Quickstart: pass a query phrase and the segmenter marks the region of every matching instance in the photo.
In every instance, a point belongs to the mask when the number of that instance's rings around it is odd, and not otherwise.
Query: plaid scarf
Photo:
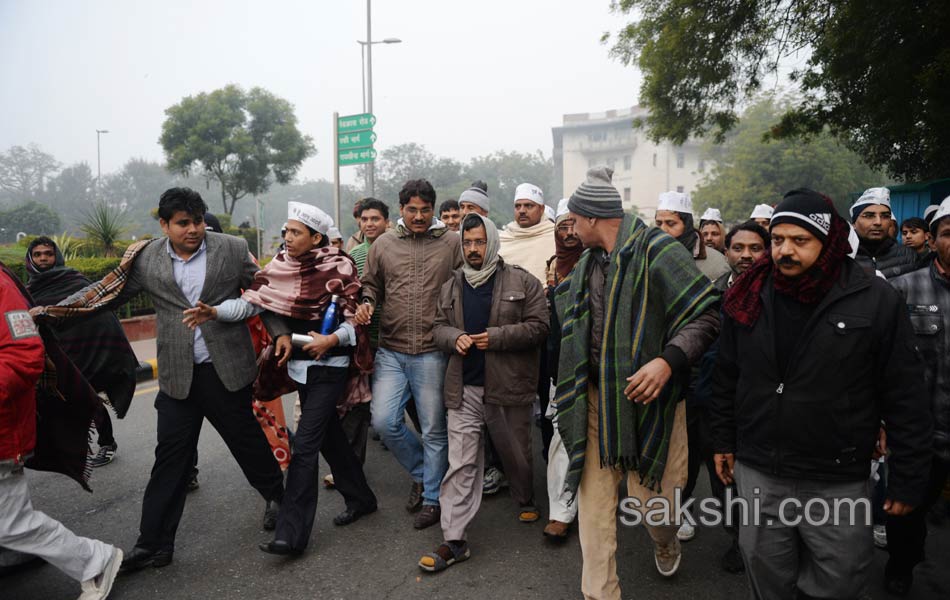
[[[761,292],[771,274],[774,282],[775,291],[806,305],[815,304],[825,297],[839,277],[842,265],[852,250],[848,238],[850,229],[847,222],[838,214],[829,198],[824,197],[832,217],[829,235],[814,265],[799,277],[791,278],[781,273],[773,263],[769,253],[762,257],[735,280],[724,296],[723,309],[724,313],[742,326],[752,327],[761,313],[762,307]]]
[[[107,307],[118,298],[125,286],[134,261],[145,246],[156,241],[164,243],[165,237],[154,240],[142,240],[129,246],[124,253],[119,265],[99,281],[94,284],[83,296],[67,304],[63,305],[37,307],[36,311],[31,311],[35,318],[58,319],[68,318],[84,314],[90,314]]]
[[[300,320],[320,320],[330,303],[332,295],[339,295],[343,318],[353,318],[358,306],[361,287],[355,263],[351,257],[341,250],[331,246],[314,249],[298,258],[291,257],[283,250],[275,258],[256,274],[250,289],[245,291],[242,299],[277,314]],[[353,360],[358,369],[365,372],[372,370],[373,360],[366,326],[355,326],[357,337],[357,345]]]
[[[617,244],[610,256],[605,282],[605,324],[599,371],[598,407],[601,466],[639,473],[641,484],[658,491],[665,468],[676,405],[683,393],[681,382],[671,379],[655,401],[645,406],[628,400],[623,393],[628,377],[649,361],[659,356],[667,343],[681,327],[718,302],[718,294],[710,281],[697,270],[692,257],[681,244],[658,229],[649,228],[638,218],[626,214],[619,229]],[[585,459],[587,438],[588,370],[591,315],[587,276],[592,256],[590,251],[584,253],[566,280],[557,288],[555,301],[562,325],[559,373],[555,402],[559,429],[570,460],[565,487],[574,496],[579,485]]]

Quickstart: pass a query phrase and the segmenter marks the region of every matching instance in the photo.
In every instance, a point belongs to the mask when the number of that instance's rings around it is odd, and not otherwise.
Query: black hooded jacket
[[[918,255],[912,248],[899,244],[891,238],[885,237],[876,247],[865,240],[861,240],[855,261],[873,274],[875,270],[880,271],[888,279],[916,270],[920,265]]]

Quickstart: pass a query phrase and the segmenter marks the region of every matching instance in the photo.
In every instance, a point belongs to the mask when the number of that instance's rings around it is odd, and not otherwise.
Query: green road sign
[[[376,117],[370,113],[361,114],[338,117],[338,121],[337,128],[340,135],[347,133],[372,129],[376,122]]]
[[[376,134],[370,130],[352,133],[345,133],[338,135],[338,149],[341,150],[371,147],[377,138]]]
[[[376,151],[372,148],[361,148],[363,149],[349,150],[340,150],[338,154],[339,165],[342,166],[359,164],[373,162],[377,155]]]

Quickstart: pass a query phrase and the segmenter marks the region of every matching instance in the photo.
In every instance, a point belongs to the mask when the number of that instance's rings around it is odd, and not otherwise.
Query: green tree
[[[807,138],[829,131],[876,168],[885,168],[893,177],[926,178],[946,176],[950,142],[950,90],[950,41],[940,24],[950,22],[950,4],[944,0],[897,2],[890,0],[645,0],[613,0],[612,8],[622,14],[633,14],[637,20],[622,28],[613,40],[612,53],[627,64],[637,64],[643,74],[639,100],[651,111],[645,122],[651,137],[683,143],[691,136],[710,135],[719,142],[736,123],[739,107],[764,87],[783,80],[796,92],[796,102],[773,121],[765,134],[773,138]],[[798,62],[790,71],[787,64]]]
[[[60,216],[48,206],[31,201],[6,211],[0,212],[0,242],[15,242],[17,234],[21,232],[30,235],[46,235],[53,234],[61,228]]]
[[[766,97],[749,107],[721,146],[707,144],[706,151],[716,164],[693,195],[695,209],[700,214],[709,206],[719,208],[727,221],[737,222],[747,219],[754,205],[762,203],[773,205],[779,201],[785,192],[798,187],[808,187],[832,197],[840,214],[846,214],[850,203],[849,193],[886,183],[884,176],[868,167],[858,155],[845,147],[828,132],[813,136],[807,144],[787,139],[764,141],[763,136],[778,116],[788,109],[789,104]]]
[[[390,147],[381,151],[376,162],[375,177],[375,197],[394,207],[398,207],[398,194],[406,181],[419,178],[428,180],[436,190],[438,202],[447,197],[450,192],[460,186],[463,179],[462,172],[463,164],[455,160],[437,156],[420,144],[414,143],[407,143]],[[365,166],[360,165],[357,169],[357,177],[361,182],[365,177]]]
[[[285,184],[293,179],[303,161],[316,152],[311,138],[302,134],[298,127],[292,104],[257,86],[248,92],[235,85],[229,85],[221,89],[184,98],[181,102],[167,109],[160,142],[165,152],[169,170],[187,176],[197,169],[207,178],[216,180],[221,186],[221,197],[225,213],[232,214],[237,201],[249,194],[255,196],[265,193],[274,182]]]
[[[47,181],[60,167],[60,163],[51,155],[44,152],[34,144],[27,147],[19,146],[12,146],[6,153],[0,153],[0,191],[16,203],[34,200],[41,196],[45,190]]]

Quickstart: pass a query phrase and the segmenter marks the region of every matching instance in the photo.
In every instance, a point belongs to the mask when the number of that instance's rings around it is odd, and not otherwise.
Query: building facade
[[[653,143],[642,129],[635,129],[634,120],[647,115],[646,109],[634,107],[597,113],[564,114],[562,125],[552,129],[554,142],[553,155],[557,180],[563,184],[563,195],[568,195],[585,180],[587,171],[590,167],[605,165],[614,170],[613,183],[622,196],[625,210],[635,206],[641,217],[650,221],[654,216],[658,195],[666,190],[692,193],[707,174],[712,166],[710,161],[703,159],[700,142],[691,140],[682,146],[675,146],[667,142]]]

